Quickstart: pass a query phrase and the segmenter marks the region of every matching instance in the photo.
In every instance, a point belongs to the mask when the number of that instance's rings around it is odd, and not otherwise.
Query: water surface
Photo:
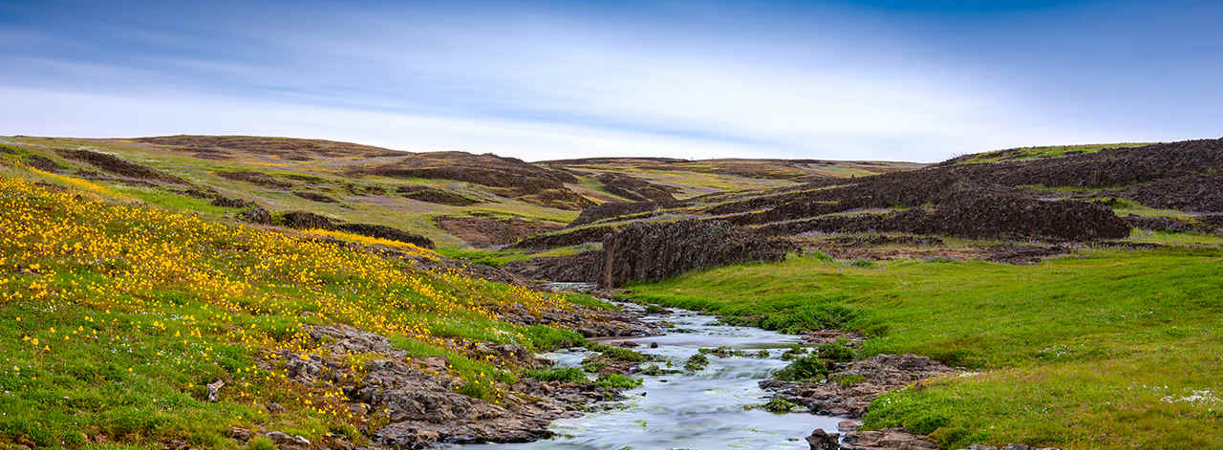
[[[464,446],[483,450],[500,449],[527,450],[540,449],[809,449],[804,439],[815,427],[834,431],[840,418],[805,413],[775,414],[759,409],[744,408],[767,402],[766,392],[757,386],[770,372],[786,365],[779,357],[783,349],[798,342],[797,337],[753,328],[718,325],[715,318],[684,311],[662,316],[647,316],[645,321],[668,321],[676,325],[665,334],[657,336],[600,340],[611,345],[624,341],[640,343],[635,350],[671,361],[674,368],[681,369],[685,361],[701,348],[728,347],[755,352],[763,349],[770,353],[769,358],[709,356],[710,364],[700,372],[657,376],[643,376],[643,387],[624,392],[629,399],[619,402],[620,407],[555,422],[551,428],[558,436],[547,440],[520,444],[489,444]],[[593,354],[583,349],[544,354],[560,367],[578,367],[582,359]],[[659,343],[659,348],[650,348],[650,343]]]

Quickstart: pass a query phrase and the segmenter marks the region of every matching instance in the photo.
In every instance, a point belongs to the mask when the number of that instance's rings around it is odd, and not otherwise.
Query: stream
[[[787,365],[780,357],[784,349],[799,342],[798,337],[754,328],[719,325],[716,318],[682,310],[675,310],[669,314],[644,316],[646,322],[668,322],[675,325],[660,336],[598,339],[609,346],[626,341],[642,344],[632,350],[661,357],[660,368],[669,359],[674,369],[681,369],[687,359],[703,348],[729,347],[738,350],[769,351],[769,358],[742,356],[720,357],[709,355],[709,366],[697,372],[654,376],[634,374],[644,380],[643,386],[623,392],[627,399],[608,409],[554,422],[551,427],[556,437],[531,443],[467,445],[472,448],[525,450],[532,449],[782,449],[806,450],[810,447],[804,439],[815,427],[834,431],[841,418],[800,412],[780,414],[747,407],[761,405],[769,399],[758,385],[772,371]],[[594,354],[584,349],[571,349],[541,355],[556,362],[557,367],[579,367],[583,358]],[[659,343],[658,348],[650,348],[650,343]]]

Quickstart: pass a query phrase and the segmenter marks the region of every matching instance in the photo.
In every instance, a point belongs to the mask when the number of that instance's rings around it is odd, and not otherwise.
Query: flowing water
[[[617,407],[555,422],[551,427],[557,437],[532,443],[469,445],[481,449],[723,449],[809,449],[804,439],[815,427],[834,431],[840,418],[802,413],[777,414],[750,408],[767,402],[766,393],[757,386],[770,372],[786,365],[779,357],[785,348],[798,343],[798,337],[752,328],[717,325],[716,318],[685,311],[677,311],[671,314],[645,317],[648,322],[668,321],[676,325],[661,336],[601,340],[609,344],[628,340],[642,345],[632,349],[671,361],[675,369],[682,369],[684,362],[702,348],[729,347],[740,350],[769,351],[769,358],[709,356],[709,365],[699,372],[643,377],[644,386],[623,392],[628,398]],[[593,354],[583,349],[543,354],[556,362],[558,367],[578,367],[582,359]],[[659,343],[658,348],[650,348],[650,343]]]

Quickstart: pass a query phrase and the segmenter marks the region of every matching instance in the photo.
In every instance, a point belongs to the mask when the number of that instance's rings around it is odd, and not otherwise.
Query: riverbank
[[[530,443],[469,446],[474,449],[526,450],[531,449],[649,448],[726,448],[807,450],[811,446],[803,439],[816,428],[835,429],[844,418],[828,415],[815,415],[800,411],[791,413],[768,407],[770,393],[759,385],[773,372],[789,364],[781,355],[800,342],[799,336],[782,334],[756,328],[730,326],[718,323],[717,318],[688,311],[670,311],[646,315],[642,320],[663,330],[661,334],[650,336],[598,339],[598,343],[615,348],[627,348],[647,356],[649,360],[640,363],[632,376],[642,380],[642,385],[623,392],[624,399],[608,404],[589,414],[557,421],[551,428],[556,434],[554,438]],[[594,352],[576,348],[543,354],[562,367],[589,369]]]
[[[968,372],[885,394],[873,402],[864,418],[866,428],[902,427],[925,433],[943,448],[958,448],[977,443],[1000,444],[1015,442],[1069,449],[1139,447],[1166,448],[1223,448],[1223,384],[1216,375],[1223,372],[1223,297],[1223,250],[1207,248],[1172,248],[1146,251],[1086,251],[1029,266],[939,259],[880,262],[835,261],[818,255],[797,256],[780,263],[738,265],[683,275],[663,282],[630,286],[630,296],[649,302],[716,313],[734,323],[795,332],[829,328],[852,330],[868,337],[856,357],[911,353],[930,357]]]

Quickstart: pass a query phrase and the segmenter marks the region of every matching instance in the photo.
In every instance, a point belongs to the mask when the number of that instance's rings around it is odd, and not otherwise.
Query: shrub
[[[630,389],[642,386],[643,381],[640,379],[631,378],[621,374],[604,374],[599,376],[596,382],[597,385],[605,388],[614,389]]]
[[[709,365],[709,359],[703,353],[697,353],[690,357],[684,365],[684,369],[690,372],[700,371]]]
[[[817,353],[820,358],[836,362],[849,362],[854,360],[856,356],[855,350],[839,342],[837,343],[826,343],[817,348]]]
[[[773,378],[784,381],[803,381],[822,380],[829,372],[828,363],[816,355],[807,355],[794,360],[784,368],[773,373]]]
[[[554,369],[534,370],[528,370],[523,372],[523,376],[535,379],[541,381],[554,381],[578,383],[582,383],[588,381],[585,374],[582,369],[576,368],[552,368]]]
[[[278,447],[266,436],[258,436],[251,439],[247,444],[247,448],[250,450],[277,450]]]

